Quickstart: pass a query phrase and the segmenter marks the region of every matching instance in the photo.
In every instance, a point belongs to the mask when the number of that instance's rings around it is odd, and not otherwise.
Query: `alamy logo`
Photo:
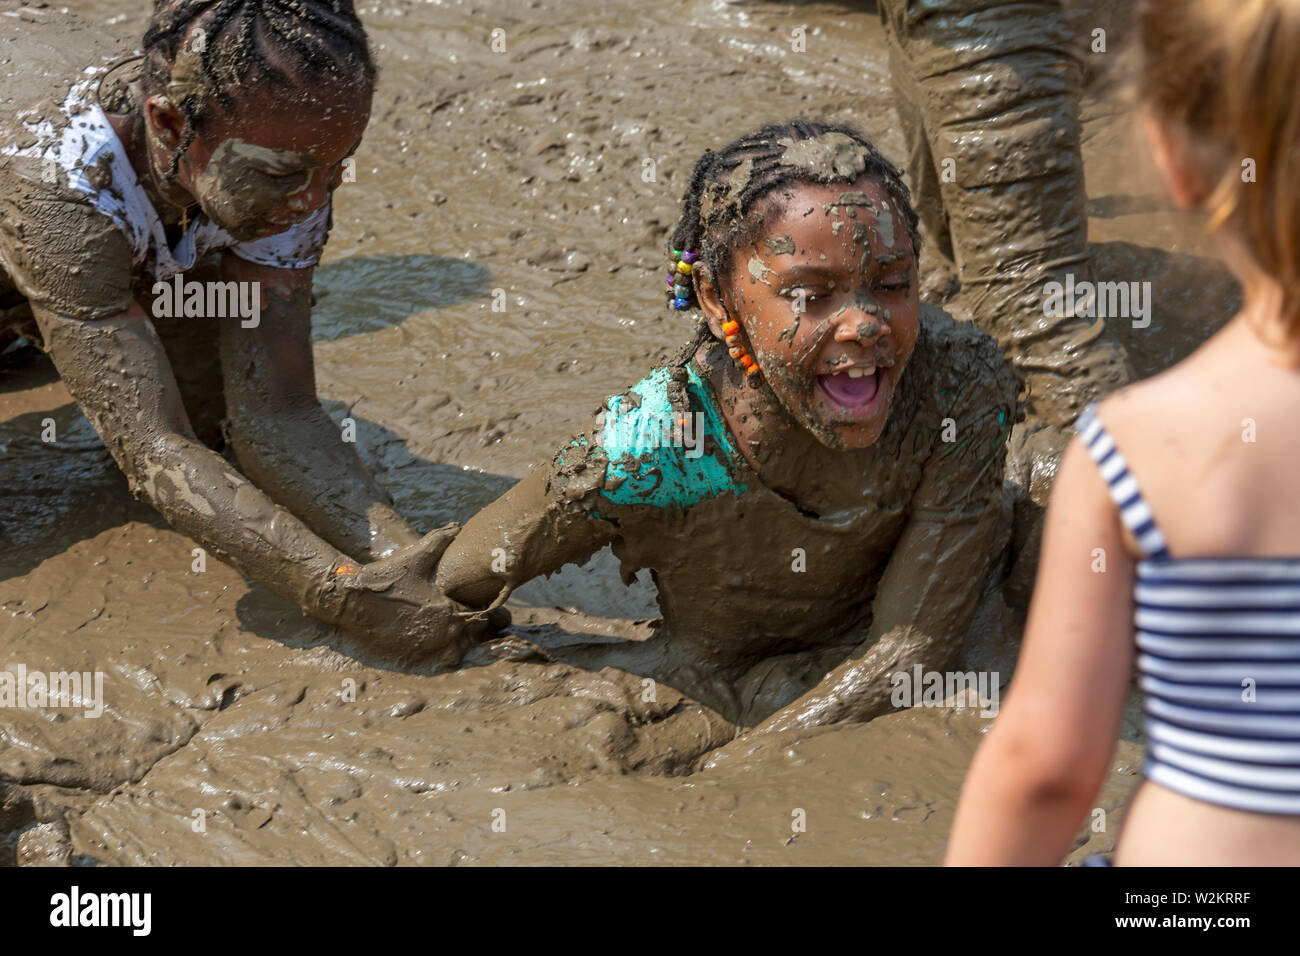
[[[891,703],[898,708],[932,706],[981,707],[980,716],[988,718],[997,716],[999,708],[1000,681],[998,672],[948,672],[924,671],[918,663],[910,674],[904,671],[891,674]],[[977,696],[976,704],[969,703],[969,695],[973,690]]]
[[[151,931],[151,894],[147,892],[125,893],[81,893],[78,886],[73,885],[68,893],[56,893],[51,898],[50,925],[56,927],[130,927],[134,936],[148,936]]]
[[[1132,318],[1132,328],[1145,328],[1150,325],[1152,297],[1151,282],[1076,282],[1074,273],[1068,273],[1064,284],[1051,280],[1043,286],[1043,315],[1049,318],[1072,316],[1095,318]]]
[[[605,422],[602,434],[602,443],[607,447],[647,449],[665,447],[680,447],[685,449],[685,457],[689,459],[699,458],[703,453],[704,417],[702,413],[697,412],[690,415],[680,414],[667,418],[657,416],[631,417]]]
[[[104,710],[103,691],[104,672],[50,672],[28,671],[24,664],[10,664],[8,670],[0,671],[0,708],[36,709],[53,708],[82,708],[85,717],[96,718],[102,715]]]
[[[178,273],[169,281],[156,281],[151,290],[154,296],[152,311],[155,317],[184,317],[215,318],[240,317],[242,328],[256,328],[260,323],[260,282],[185,281],[183,273]]]

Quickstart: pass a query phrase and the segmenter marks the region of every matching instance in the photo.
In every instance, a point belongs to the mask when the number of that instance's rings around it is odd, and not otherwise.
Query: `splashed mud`
[[[130,497],[126,482],[45,361],[26,354],[0,371],[0,667],[104,673],[105,714],[7,709],[0,724],[0,863],[760,863],[935,863],[940,859],[963,775],[987,721],[968,708],[921,708],[854,725],[777,733],[712,770],[690,773],[697,757],[732,733],[714,710],[629,672],[573,663],[572,647],[648,637],[655,592],[644,577],[625,589],[611,554],[515,591],[513,631],[474,652],[462,671],[430,677],[362,666],[329,647],[326,629],[213,559],[199,571],[191,543]],[[903,160],[882,28],[874,14],[830,4],[575,2],[562,7],[389,1],[360,5],[382,69],[371,125],[357,155],[356,178],[335,193],[335,228],[316,282],[315,353],[320,392],[335,419],[355,418],[358,447],[401,511],[420,530],[471,517],[589,420],[592,409],[677,351],[690,332],[688,321],[661,307],[662,248],[695,156],[764,121],[804,114],[860,126],[894,160]],[[1083,128],[1094,274],[1154,283],[1155,310],[1147,328],[1111,323],[1142,375],[1167,366],[1233,311],[1236,290],[1144,179],[1142,144],[1108,98],[1086,99]],[[968,659],[1009,676],[1017,638],[996,614],[978,623]],[[1051,440],[1014,442],[1007,476],[1045,496],[1055,458]],[[1131,720],[1098,804],[1116,811],[1138,778],[1141,752]],[[143,28],[142,2],[72,0],[67,6],[98,24],[116,17]],[[1112,846],[1117,818],[1083,840],[1070,858]],[[794,25],[808,27],[808,51],[793,53],[788,38]],[[1021,516],[1011,534],[1022,547],[1036,529]],[[491,51],[488,27],[505,30],[506,53]]]

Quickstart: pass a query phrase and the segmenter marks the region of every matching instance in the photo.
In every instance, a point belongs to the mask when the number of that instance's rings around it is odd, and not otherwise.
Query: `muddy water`
[[[647,583],[624,589],[609,555],[515,592],[516,631],[459,672],[431,678],[363,667],[329,647],[324,629],[214,560],[196,572],[190,544],[127,494],[124,481],[45,363],[31,360],[0,375],[0,666],[104,672],[106,712],[6,710],[0,741],[0,862],[210,863],[711,862],[934,863],[940,858],[963,774],[986,722],[968,710],[920,709],[853,726],[781,734],[705,773],[686,774],[698,750],[719,731],[708,714],[663,686],[647,701],[641,681],[616,671],[579,671],[545,650],[585,633],[638,636],[655,608]],[[386,0],[361,7],[381,61],[379,93],[353,181],[336,193],[335,227],[317,285],[316,354],[320,390],[336,417],[354,416],[363,455],[418,529],[470,516],[687,337],[687,320],[662,308],[661,249],[694,158],[763,121],[803,113],[861,126],[891,156],[902,159],[878,22],[872,12],[845,5],[608,2],[431,4]],[[1117,328],[1142,375],[1169,364],[1230,313],[1234,294],[1185,220],[1162,209],[1141,148],[1110,90],[1098,88],[1085,105],[1085,156],[1097,277],[1154,282],[1155,312],[1147,329]],[[1122,740],[1099,806],[1118,809],[1136,780],[1141,746]],[[73,0],[67,6],[94,21],[142,21],[140,0]],[[1114,816],[1077,854],[1110,846],[1119,819]],[[807,52],[791,52],[791,29],[807,28]],[[490,50],[491,29],[504,29],[505,53]],[[49,419],[58,439],[41,441]]]

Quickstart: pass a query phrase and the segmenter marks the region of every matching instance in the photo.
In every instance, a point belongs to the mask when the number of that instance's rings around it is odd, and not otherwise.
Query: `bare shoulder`
[[[1187,456],[1198,434],[1197,421],[1202,420],[1199,411],[1213,387],[1200,373],[1196,363],[1189,361],[1172,367],[1150,378],[1133,383],[1112,393],[1098,404],[1097,415],[1131,465],[1146,464],[1150,467],[1159,467],[1158,462],[1167,461],[1170,455]]]
[[[1291,374],[1268,368],[1246,338],[1218,335],[1187,359],[1160,374],[1117,391],[1100,403],[1097,413],[1120,453],[1173,553],[1185,555],[1235,553],[1292,553],[1300,534],[1300,515],[1293,519],[1278,510],[1277,502],[1293,500],[1300,487],[1293,465],[1300,448],[1290,409],[1300,402],[1300,385]]]

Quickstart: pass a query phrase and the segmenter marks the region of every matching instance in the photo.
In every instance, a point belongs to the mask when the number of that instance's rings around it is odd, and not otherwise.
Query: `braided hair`
[[[778,189],[800,183],[851,183],[868,176],[879,181],[895,207],[901,212],[915,251],[920,251],[919,219],[901,173],[863,134],[848,126],[798,119],[782,124],[770,124],[715,151],[707,151],[695,165],[683,199],[681,217],[671,235],[669,249],[674,266],[677,257],[671,250],[696,251],[716,283],[730,273],[733,251],[757,240],[766,222],[766,215],[756,215],[760,200]],[[816,140],[832,141],[850,147],[849,156],[832,157],[819,171],[806,162],[792,161],[792,152]],[[711,336],[707,323],[701,315],[693,341],[683,348],[674,365],[684,364]],[[692,281],[688,305],[698,306]],[[762,211],[770,215],[777,206]]]
[[[154,0],[154,11],[143,40],[144,56],[143,80],[146,94],[167,91],[186,119],[182,139],[172,156],[165,178],[168,183],[176,176],[179,160],[197,135],[197,125],[210,110],[213,99],[228,111],[236,106],[235,94],[257,82],[269,82],[291,91],[305,88],[310,81],[355,83],[358,74],[371,86],[376,73],[364,29],[350,0]],[[186,45],[195,28],[203,31],[203,43]]]

